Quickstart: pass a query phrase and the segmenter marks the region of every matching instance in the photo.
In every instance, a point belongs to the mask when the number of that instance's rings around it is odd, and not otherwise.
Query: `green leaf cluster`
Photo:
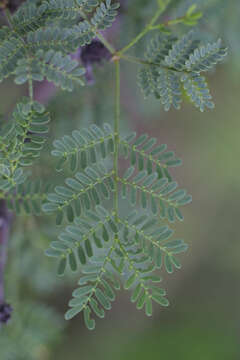
[[[189,98],[193,105],[203,111],[207,108],[213,109],[214,105],[205,77],[201,75],[201,72],[205,72],[213,69],[217,63],[222,62],[226,55],[226,49],[222,47],[220,39],[212,44],[200,45],[192,30],[188,34],[179,39],[176,38],[171,35],[159,34],[151,40],[146,53],[146,64],[139,69],[138,81],[145,97],[153,95],[160,100],[165,110],[168,111],[172,106],[176,109],[180,109],[181,102],[185,95]]]
[[[30,77],[34,80],[40,81],[44,77],[65,89],[72,90],[74,82],[82,84],[82,80],[78,79],[84,73],[83,69],[76,69],[76,63],[68,56],[63,56],[78,49],[78,47],[90,43],[92,39],[96,36],[99,30],[103,30],[109,27],[115,19],[117,14],[118,3],[112,3],[111,0],[102,1],[74,0],[45,0],[39,5],[28,1],[23,5],[19,9],[11,18],[11,28],[5,27],[1,28],[0,33],[0,81],[14,74],[17,76],[16,82],[20,84],[25,82]]]
[[[156,286],[160,279],[156,272],[163,264],[168,274],[181,267],[176,255],[187,250],[187,246],[183,240],[172,240],[173,231],[167,224],[184,218],[179,208],[191,202],[191,196],[187,194],[186,190],[178,189],[178,184],[170,178],[169,168],[181,165],[181,161],[175,157],[175,153],[167,150],[167,145],[158,145],[156,139],[143,135],[137,137],[135,133],[118,138],[119,153],[118,163],[125,158],[126,168],[122,175],[115,176],[114,168],[108,170],[103,164],[112,164],[114,138],[110,127],[106,124],[101,128],[96,126],[73,132],[71,136],[65,135],[61,140],[55,140],[52,155],[60,158],[75,173],[74,177],[65,179],[63,186],[56,186],[54,192],[47,195],[47,200],[42,207],[44,212],[56,214],[56,224],[61,224],[65,218],[66,226],[64,231],[60,233],[57,240],[52,241],[46,255],[58,259],[58,275],[63,276],[67,268],[74,272],[78,271],[82,273],[79,282],[79,287],[73,291],[73,298],[69,303],[70,309],[66,314],[66,319],[70,319],[82,311],[86,325],[90,330],[96,326],[93,314],[103,319],[106,310],[111,309],[111,304],[115,299],[115,292],[120,289],[122,281],[124,288],[132,290],[131,301],[136,302],[137,309],[144,309],[149,317],[152,313],[152,300],[163,306],[168,306],[165,290]],[[139,211],[117,214],[113,205],[111,193],[116,191],[116,184],[124,203],[127,198],[134,207],[138,206]],[[149,218],[149,210],[153,214]],[[112,210],[107,210],[106,204]],[[94,155],[90,155],[94,148]]]
[[[104,37],[102,31],[110,27],[116,18],[119,3],[109,0],[51,0],[35,1],[27,0],[14,15],[8,17],[9,27],[3,26],[0,30],[0,81],[14,75],[16,84],[28,84],[29,97],[17,103],[9,122],[2,126],[0,138],[0,198],[5,200],[10,210],[17,213],[54,215],[61,229],[57,239],[52,239],[45,254],[58,260],[58,274],[63,277],[68,271],[80,274],[77,288],[73,292],[65,317],[67,321],[82,312],[85,323],[90,330],[95,329],[95,317],[104,318],[106,310],[110,310],[117,291],[122,288],[131,292],[131,300],[139,310],[144,308],[146,315],[152,316],[154,302],[164,307],[169,305],[165,289],[159,287],[160,280],[159,272],[162,268],[169,274],[181,267],[178,256],[189,248],[184,240],[173,238],[174,231],[170,227],[175,221],[183,221],[182,207],[190,203],[193,197],[172,178],[172,169],[181,165],[181,160],[164,144],[159,144],[157,139],[144,134],[137,136],[135,132],[123,136],[119,130],[120,106],[120,60],[129,60],[141,65],[138,77],[140,86],[146,96],[153,95],[160,100],[165,110],[172,108],[180,109],[182,100],[185,96],[201,111],[214,106],[203,72],[211,71],[227,56],[220,40],[203,46],[192,31],[180,38],[174,36],[168,31],[165,35],[161,32],[168,26],[179,23],[194,25],[201,16],[194,5],[190,7],[184,17],[169,21],[165,24],[156,25],[156,21],[169,4],[168,0],[158,0],[158,10],[144,30],[119,52]],[[28,179],[30,172],[26,169],[35,163],[44,147],[49,129],[50,116],[43,105],[34,100],[34,82],[46,79],[63,90],[72,91],[79,85],[84,85],[83,77],[86,71],[71,56],[79,47],[90,43],[97,36],[111,53],[116,66],[116,103],[114,129],[106,123],[101,126],[92,125],[88,128],[82,128],[53,141],[52,157],[56,162],[59,182],[52,187]],[[159,32],[148,44],[145,59],[138,59],[124,54],[152,29]]]
[[[97,167],[87,167],[84,172],[77,172],[73,178],[66,178],[64,186],[59,186],[55,187],[55,192],[48,194],[47,198],[50,201],[43,205],[43,210],[48,213],[57,212],[57,225],[62,223],[64,214],[65,214],[69,222],[73,222],[75,215],[79,217],[84,209],[88,210],[97,205],[101,204],[102,200],[110,198],[110,192],[114,187],[112,176],[114,171],[108,171],[108,173],[102,164]]]
[[[9,210],[16,212],[17,215],[21,215],[23,213],[30,215],[31,214],[36,215],[40,215],[42,212],[42,207],[43,203],[47,200],[47,194],[50,190],[51,187],[50,184],[43,185],[40,180],[36,181],[29,180],[26,182],[18,185],[3,195],[5,200],[6,200]]]
[[[27,301],[25,302],[22,301],[14,305],[15,312],[14,310],[13,320],[8,325],[1,328],[0,346],[1,348],[1,358],[4,360],[10,359],[29,360],[36,360],[39,353],[39,349],[44,348],[48,348],[53,345],[61,339],[61,332],[64,327],[60,316],[54,309],[40,303]]]
[[[49,113],[45,109],[43,105],[35,101],[31,102],[28,98],[24,98],[22,102],[18,103],[12,115],[13,119],[3,127],[0,138],[0,157],[1,161],[0,168],[0,190],[4,192],[8,191],[12,188],[25,182],[28,175],[28,173],[24,171],[24,168],[32,165],[35,160],[40,157],[40,153],[46,140],[46,135],[49,129],[48,126],[50,119]]]
[[[55,149],[52,151],[52,155],[59,158],[57,166],[57,170],[61,170],[63,165],[66,163],[69,164],[71,171],[75,171],[79,164],[81,169],[85,169],[86,167],[91,166],[97,162],[97,160],[105,159],[108,156],[114,152],[113,132],[109,124],[104,124],[103,128],[93,125],[88,129],[74,130],[71,136],[66,135],[61,139],[54,141],[53,145]]]
[[[23,84],[31,79],[37,81],[43,81],[45,77],[49,81],[60,87],[64,90],[72,91],[74,89],[74,85],[85,85],[81,77],[85,73],[85,69],[78,67],[78,62],[71,59],[69,55],[63,56],[61,52],[56,52],[52,50],[45,52],[43,50],[39,50],[36,54],[35,58],[30,60],[26,59],[22,59],[18,61],[17,66],[15,71],[16,77],[15,82],[18,84]]]

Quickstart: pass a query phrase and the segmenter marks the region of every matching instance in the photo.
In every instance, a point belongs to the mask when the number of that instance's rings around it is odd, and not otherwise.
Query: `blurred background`
[[[196,28],[199,36],[205,39],[223,38],[224,44],[229,47],[229,56],[225,64],[218,66],[216,71],[208,76],[209,84],[216,106],[214,110],[201,113],[185,101],[181,111],[164,112],[159,102],[153,99],[144,100],[136,82],[136,65],[122,63],[122,132],[135,129],[139,133],[147,132],[169,146],[183,161],[183,166],[174,171],[174,175],[181,186],[186,187],[193,196],[193,203],[184,208],[185,222],[175,225],[176,235],[189,243],[189,251],[182,256],[183,268],[170,275],[163,273],[163,284],[167,290],[171,306],[165,310],[155,305],[153,318],[147,318],[129,302],[130,293],[120,292],[116,301],[104,320],[98,320],[96,330],[90,333],[85,327],[81,315],[67,323],[62,319],[76,279],[69,276],[64,279],[56,277],[54,261],[45,257],[44,251],[60,230],[53,227],[53,220],[45,217],[31,218],[23,216],[14,220],[11,235],[8,266],[5,276],[7,298],[14,306],[13,318],[9,324],[0,330],[0,360],[6,360],[64,360],[92,360],[165,359],[192,360],[238,360],[240,356],[240,248],[239,229],[240,177],[239,154],[240,114],[240,44],[239,40],[240,26],[240,0],[202,0],[198,1],[172,0],[168,9],[161,20],[172,19],[182,15],[191,4],[196,3],[204,15]],[[58,92],[47,84],[36,85],[35,96],[47,103],[52,116],[51,133],[45,153],[34,172],[38,176],[51,181],[55,180],[54,161],[49,155],[52,140],[91,123],[113,122],[113,97],[112,65],[106,62],[99,66],[93,66],[94,83],[71,94]],[[156,10],[156,0],[125,0],[122,4],[121,12],[113,29],[107,36],[119,47],[136,35]],[[7,118],[17,100],[25,93],[25,89],[15,86],[11,81],[0,85],[0,111],[3,119]],[[142,53],[146,39],[132,52],[135,56]],[[172,28],[173,32],[184,33],[190,29],[185,26]]]

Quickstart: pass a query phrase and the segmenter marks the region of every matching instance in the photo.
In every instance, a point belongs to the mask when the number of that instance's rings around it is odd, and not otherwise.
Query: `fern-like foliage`
[[[140,68],[138,78],[140,86],[145,96],[153,95],[160,100],[165,110],[168,111],[172,105],[176,109],[180,109],[180,105],[182,101],[183,96],[187,95],[193,104],[202,111],[206,108],[213,108],[214,104],[205,79],[200,73],[213,69],[216,64],[223,61],[226,55],[226,49],[222,47],[220,38],[216,43],[204,45],[200,45],[198,40],[195,39],[193,31],[190,32],[178,40],[175,37],[161,34],[152,39],[148,47],[146,54],[146,64]]]
[[[40,180],[38,181],[32,181],[28,180],[26,183],[22,183],[18,185],[6,193],[4,194],[4,198],[7,202],[8,208],[12,211],[16,212],[17,215],[20,215],[22,213],[29,214],[40,215],[42,211],[42,205],[47,199],[47,194],[50,190],[51,187],[50,184],[43,185]]]
[[[140,171],[146,170],[148,175],[152,174],[153,172],[157,172],[159,178],[166,177],[171,181],[171,177],[168,170],[169,168],[174,167],[180,166],[182,164],[181,160],[175,157],[175,153],[173,151],[169,151],[166,144],[157,145],[157,138],[150,138],[146,133],[138,137],[137,138],[136,133],[130,133],[132,134],[120,138],[120,151],[123,157],[130,160],[130,164],[137,167],[139,172]]]
[[[145,311],[148,316],[152,316],[152,300],[163,306],[168,306],[168,301],[165,297],[166,291],[155,285],[162,279],[153,272],[164,265],[168,273],[172,273],[174,268],[181,268],[180,264],[175,255],[187,250],[187,246],[183,240],[169,240],[173,233],[167,226],[159,226],[157,219],[150,219],[145,215],[130,214],[127,218],[118,219],[118,224],[114,220],[113,215],[109,214],[105,208],[98,206],[95,212],[88,212],[84,218],[77,218],[74,226],[67,226],[66,231],[59,236],[59,241],[51,242],[51,248],[47,251],[47,255],[59,258],[59,275],[63,275],[67,265],[75,272],[79,265],[83,274],[79,281],[79,287],[73,291],[73,298],[69,303],[70,309],[66,314],[66,319],[70,319],[83,310],[86,326],[92,330],[95,326],[95,321],[91,317],[91,312],[103,319],[106,310],[111,310],[111,302],[115,300],[115,291],[120,289],[119,277],[123,278],[124,288],[132,291],[131,301],[136,303],[138,309],[145,307]],[[92,258],[88,262],[87,258]]]
[[[23,169],[28,166],[32,165],[34,161],[38,158],[46,140],[45,137],[48,131],[48,124],[50,120],[49,113],[46,111],[44,106],[36,101],[32,102],[28,98],[24,98],[22,102],[18,103],[13,113],[13,121],[4,126],[0,139],[0,157],[1,161],[0,170],[0,190],[7,191],[22,183],[26,180],[27,174]]]
[[[97,160],[104,159],[114,151],[113,132],[111,128],[108,124],[104,124],[102,129],[94,125],[91,126],[90,129],[81,129],[81,131],[75,130],[73,131],[71,136],[65,135],[61,140],[55,140],[53,144],[55,148],[52,152],[52,155],[59,158],[57,169],[60,171],[65,162],[70,163],[70,170],[75,171],[78,167],[79,164],[81,169],[85,169],[86,167],[96,163]]]
[[[38,158],[45,142],[45,135],[48,131],[49,115],[45,110],[44,106],[33,100],[31,90],[33,81],[41,81],[46,79],[65,90],[72,91],[76,85],[84,85],[82,78],[86,70],[78,66],[78,62],[72,59],[69,53],[76,50],[80,46],[91,42],[98,32],[110,26],[117,14],[116,9],[120,6],[108,0],[104,1],[72,0],[47,0],[40,3],[36,1],[26,1],[11,18],[9,27],[3,26],[0,30],[0,81],[14,74],[16,84],[20,85],[28,82],[30,91],[29,99],[25,99],[17,105],[13,115],[13,120],[2,128],[0,140],[0,183],[1,197],[7,196],[9,198],[9,191],[18,191],[18,186],[24,183],[29,174],[23,168],[33,164],[34,160]],[[91,159],[94,163],[94,149],[91,149]],[[74,159],[77,155],[72,155],[72,168],[74,165]],[[104,157],[104,144],[100,145]],[[84,151],[81,156],[84,163]]]
[[[72,308],[66,313],[66,319],[70,319],[83,310],[86,326],[92,330],[96,325],[91,313],[103,318],[106,310],[111,309],[111,303],[115,298],[115,290],[120,289],[119,278],[123,278],[124,288],[132,290],[132,301],[136,302],[138,310],[144,307],[147,315],[152,315],[152,300],[164,306],[168,305],[164,290],[154,284],[160,280],[155,272],[163,263],[168,273],[172,273],[174,268],[180,268],[180,264],[175,255],[186,250],[187,246],[183,240],[169,240],[173,233],[165,221],[172,222],[183,219],[180,207],[191,202],[191,197],[185,190],[179,189],[177,183],[171,180],[168,169],[181,164],[180,160],[176,158],[173,152],[167,151],[167,145],[157,145],[156,139],[143,135],[139,137],[134,133],[124,137],[119,137],[117,145],[121,149],[117,161],[126,160],[126,169],[123,175],[115,177],[114,168],[107,170],[102,163],[112,164],[111,158],[114,154],[114,139],[110,126],[106,124],[101,128],[94,125],[87,129],[73,132],[72,136],[65,135],[61,140],[55,140],[52,155],[60,158],[60,164],[67,163],[74,172],[78,169],[73,178],[67,178],[64,185],[55,187],[55,192],[47,194],[47,200],[43,205],[43,211],[56,214],[56,224],[61,224],[66,214],[65,222],[74,223],[67,226],[46,252],[48,256],[57,258],[59,263],[58,268],[59,275],[63,275],[68,266],[72,272],[80,271],[84,274],[79,281],[80,287],[73,291],[73,298],[68,305]],[[117,182],[122,201],[130,200],[131,205],[139,207],[139,213],[116,214],[112,201],[108,212],[106,206],[112,198],[111,193],[115,191]],[[147,217],[150,209],[153,218]]]
[[[84,215],[75,219],[74,225],[67,226],[64,232],[59,235],[59,240],[51,242],[51,248],[47,251],[47,255],[60,258],[59,269],[59,275],[63,274],[68,262],[72,271],[76,271],[78,262],[83,265],[86,265],[87,259],[93,256],[94,248],[103,248],[104,243],[108,242],[112,237],[112,233],[117,232],[117,227],[113,218],[106,209],[99,205],[95,207],[95,211],[86,211]]]
[[[1,357],[3,360],[12,359],[36,360],[35,354],[39,352],[39,347],[44,346],[48,346],[55,343],[61,339],[60,332],[63,328],[63,324],[59,315],[54,309],[39,303],[27,301],[29,302],[20,302],[15,305],[15,310],[13,320],[9,325],[1,329],[0,345],[1,349]]]
[[[181,213],[179,207],[186,204],[191,201],[191,197],[187,195],[185,190],[177,189],[178,185],[175,181],[169,183],[167,178],[158,179],[158,174],[154,173],[149,176],[146,171],[139,172],[134,176],[132,176],[135,170],[134,166],[127,169],[127,170],[123,178],[119,178],[119,181],[122,185],[122,198],[129,198],[132,205],[136,205],[138,197],[139,199],[139,204],[143,209],[150,208],[151,212],[155,215],[160,212],[161,217],[163,218],[167,217],[170,222],[174,222],[175,217],[176,215],[181,221],[183,218]]]
[[[66,178],[64,186],[57,186],[55,189],[55,193],[48,194],[48,198],[49,202],[43,205],[44,212],[57,212],[57,224],[61,224],[65,213],[69,222],[73,222],[74,218],[74,213],[80,217],[82,209],[88,210],[95,206],[100,204],[102,199],[110,197],[109,193],[114,187],[112,179],[113,171],[107,171],[104,167],[99,165],[97,168],[89,167],[83,172],[77,172],[74,178]]]
[[[19,214],[23,211],[27,214],[38,214],[43,213],[56,216],[56,223],[62,227],[58,238],[52,240],[45,254],[58,260],[58,275],[63,276],[67,270],[81,273],[77,288],[73,292],[65,318],[70,319],[82,312],[87,327],[93,330],[95,326],[95,316],[103,318],[115,299],[117,290],[123,285],[124,289],[131,291],[131,301],[136,304],[137,309],[145,308],[145,313],[151,317],[153,301],[163,306],[169,306],[165,290],[157,285],[161,280],[158,273],[162,266],[168,274],[181,267],[177,255],[187,250],[184,240],[172,238],[174,231],[168,226],[178,220],[183,221],[182,207],[191,202],[192,198],[172,177],[171,168],[181,165],[181,160],[163,144],[145,134],[138,136],[133,132],[123,137],[119,131],[120,107],[120,59],[129,60],[142,64],[139,74],[139,82],[145,96],[153,95],[161,101],[166,111],[172,106],[179,110],[183,96],[187,96],[195,106],[201,110],[214,107],[206,80],[201,73],[210,70],[225,58],[226,50],[221,45],[221,41],[203,46],[191,32],[179,39],[171,35],[158,34],[148,45],[145,61],[123,55],[150,30],[164,28],[154,25],[168,3],[159,2],[159,10],[145,30],[119,52],[104,38],[102,31],[111,26],[117,15],[118,3],[110,0],[49,0],[37,1],[27,0],[13,16],[8,16],[9,27],[0,28],[0,81],[14,75],[16,84],[28,84],[29,96],[17,104],[11,120],[1,128],[0,143],[0,199],[6,200],[9,209]],[[34,82],[46,79],[64,90],[71,91],[78,85],[84,85],[82,78],[85,72],[70,55],[80,47],[90,43],[95,37],[99,38],[111,54],[116,66],[116,102],[114,130],[107,124],[76,130],[53,142],[52,157],[57,158],[56,169],[59,173],[59,183],[52,188],[28,179],[30,172],[24,168],[32,166],[39,157],[45,143],[50,117],[44,106],[34,100]],[[195,24],[199,14],[191,18],[193,7],[188,13],[186,20]]]
[[[68,54],[79,47],[88,43],[95,37],[99,30],[103,30],[110,26],[114,20],[117,14],[118,3],[112,3],[111,0],[102,1],[70,0],[47,0],[42,2],[39,6],[35,3],[27,2],[12,16],[11,23],[11,29],[3,27],[0,33],[0,81],[15,73],[18,75],[17,79],[20,83],[26,81],[27,76],[32,75],[34,80],[40,80],[45,76],[58,85],[63,85],[72,90],[72,82],[74,78],[83,74],[82,70],[75,70],[71,77],[69,73],[76,67],[71,59],[60,54],[59,51]],[[66,81],[66,72],[70,78]],[[42,51],[48,51],[44,55]],[[32,65],[33,69],[29,70]]]
[[[54,83],[56,86],[60,86],[64,90],[72,91],[75,84],[84,85],[83,79],[81,81],[81,77],[85,72],[84,68],[78,67],[78,62],[71,59],[69,55],[64,56],[59,52],[55,52],[54,50],[50,50],[45,53],[43,50],[39,50],[36,54],[36,59],[31,59],[30,61],[25,59],[19,60],[15,71],[16,77],[15,82],[18,84],[22,84],[30,80],[29,78],[36,81],[41,81],[45,78],[49,81]]]
[[[115,19],[117,14],[116,10],[119,8],[119,3],[112,4],[111,0],[106,0],[106,2],[101,2],[99,7],[96,10],[93,17],[92,16],[91,23],[93,24],[96,29],[103,30],[106,28],[110,27]]]

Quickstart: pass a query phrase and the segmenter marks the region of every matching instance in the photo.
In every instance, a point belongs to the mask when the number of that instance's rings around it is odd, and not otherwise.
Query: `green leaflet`
[[[165,173],[168,168],[176,167],[181,165],[181,160],[176,157],[174,152],[168,151],[167,145],[164,144],[160,145],[157,143],[155,138],[151,138],[146,134],[137,137],[136,133],[120,138],[120,151],[126,159],[130,159],[131,165],[124,175],[123,178],[127,180],[132,176],[135,170],[136,166],[141,173],[145,169],[150,176],[155,170],[158,174],[159,179],[160,178],[167,175]]]
[[[73,222],[75,216],[79,216],[82,210],[82,209],[89,210],[93,207],[102,203],[105,199],[109,197],[109,192],[112,190],[106,185],[106,180],[112,176],[112,172],[104,173],[105,169],[101,167],[88,168],[83,172],[78,172],[75,174],[75,178],[66,178],[64,186],[57,186],[55,189],[55,193],[48,194],[48,202],[42,205],[43,210],[47,213],[57,213],[58,225],[62,219],[63,221],[63,214],[60,219],[60,213],[65,214],[68,221]]]
[[[63,232],[59,236],[58,240],[50,243],[50,249],[56,249],[58,250],[60,265],[62,261],[62,256],[68,260],[71,271],[77,271],[78,265],[86,265],[87,259],[92,257],[96,250],[96,248],[102,248],[104,242],[109,241],[118,230],[118,227],[111,215],[108,211],[101,206],[97,206],[95,211],[88,211],[82,218],[76,218],[73,225],[67,226]]]
[[[181,220],[181,214],[179,208],[182,205],[191,201],[191,197],[187,195],[185,190],[178,190],[182,197],[178,198],[173,191],[177,190],[178,184],[175,182],[168,182],[167,178],[159,180],[157,173],[153,173],[149,176],[146,171],[140,171],[137,175],[133,177],[129,177],[130,171],[127,172],[128,177],[120,178],[119,180],[122,186],[123,186],[124,192],[122,192],[123,198],[130,198],[130,201],[133,206],[136,204],[137,200],[138,193],[140,198],[139,205],[144,209],[149,208],[153,214],[162,213],[162,217],[167,218],[169,222],[174,222],[176,218]],[[131,169],[131,174],[135,173]],[[126,194],[129,193],[129,196]]]
[[[27,214],[40,215],[42,212],[42,205],[46,200],[46,192],[49,191],[49,184],[44,185],[39,181],[27,181],[27,182],[19,184],[5,195],[5,199],[10,210],[14,211],[18,214],[26,213]]]
[[[85,85],[81,77],[86,71],[82,68],[78,67],[78,61],[72,60],[70,56],[63,56],[61,52],[56,52],[53,50],[48,50],[46,53],[42,50],[38,50],[36,54],[36,58],[32,61],[28,61],[22,60],[18,61],[18,66],[15,71],[17,77],[15,81],[18,83],[25,83],[32,72],[32,76],[33,80],[41,81],[45,78],[49,81],[54,83],[56,86],[60,86],[64,90],[72,91],[75,85]]]
[[[52,151],[52,155],[58,157],[61,161],[62,165],[70,160],[70,166],[71,164],[71,160],[74,159],[75,166],[71,166],[71,170],[74,171],[79,168],[85,169],[86,167],[91,165],[97,162],[101,159],[104,159],[112,153],[112,149],[109,149],[108,145],[108,141],[113,137],[112,129],[105,124],[101,129],[97,125],[92,125],[89,129],[85,129],[85,131],[81,131],[75,130],[72,132],[72,136],[66,135],[61,139],[54,141],[54,150]],[[93,152],[98,155],[93,156]]]

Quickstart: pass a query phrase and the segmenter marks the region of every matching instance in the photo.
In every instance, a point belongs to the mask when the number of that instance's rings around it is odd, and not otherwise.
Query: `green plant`
[[[65,318],[70,319],[82,311],[86,325],[90,330],[95,328],[94,314],[102,318],[111,307],[116,291],[120,289],[122,278],[124,289],[131,289],[131,301],[136,303],[138,309],[144,308],[148,316],[152,316],[152,301],[168,307],[165,290],[157,286],[161,279],[156,271],[163,266],[169,274],[182,267],[176,255],[187,250],[187,246],[183,240],[173,238],[173,231],[168,225],[182,219],[181,207],[191,202],[191,196],[172,179],[170,168],[181,165],[181,161],[163,144],[145,134],[138,136],[134,133],[122,137],[119,129],[120,115],[120,63],[125,60],[139,65],[138,82],[145,96],[154,95],[166,111],[173,107],[179,110],[182,99],[186,98],[202,111],[214,107],[206,80],[202,73],[211,70],[226,57],[226,49],[222,47],[220,40],[203,46],[192,31],[179,38],[172,34],[171,27],[180,23],[187,26],[195,25],[201,16],[192,5],[183,17],[157,24],[159,18],[171,1],[158,0],[156,14],[141,33],[120,50],[116,50],[105,38],[102,31],[111,26],[117,15],[118,3],[110,0],[54,0],[38,1],[28,0],[12,15],[5,9],[8,26],[3,26],[0,31],[0,80],[14,75],[16,84],[28,84],[28,95],[17,104],[11,120],[2,128],[0,140],[0,175],[0,198],[7,202],[9,209],[20,213],[22,208],[28,214],[40,214],[42,209],[48,215],[56,214],[56,224],[66,226],[56,240],[52,241],[46,255],[59,259],[58,273],[63,276],[68,265],[72,272],[80,271],[81,275],[77,288],[73,292]],[[39,157],[45,144],[50,122],[50,115],[43,105],[34,99],[34,82],[46,79],[64,90],[71,91],[78,85],[84,85],[85,69],[69,56],[81,46],[91,43],[97,37],[110,54],[110,66],[115,66],[115,112],[113,128],[108,123],[101,126],[93,125],[88,129],[74,130],[71,134],[54,141],[52,155],[58,159],[56,169],[67,176],[62,185],[56,184],[53,190],[49,190],[33,180],[27,168],[32,166]],[[153,32],[157,32],[148,43],[145,59],[125,54],[146,35]],[[126,215],[121,209],[121,203],[128,201],[135,208]],[[74,174],[68,177],[69,168]]]

